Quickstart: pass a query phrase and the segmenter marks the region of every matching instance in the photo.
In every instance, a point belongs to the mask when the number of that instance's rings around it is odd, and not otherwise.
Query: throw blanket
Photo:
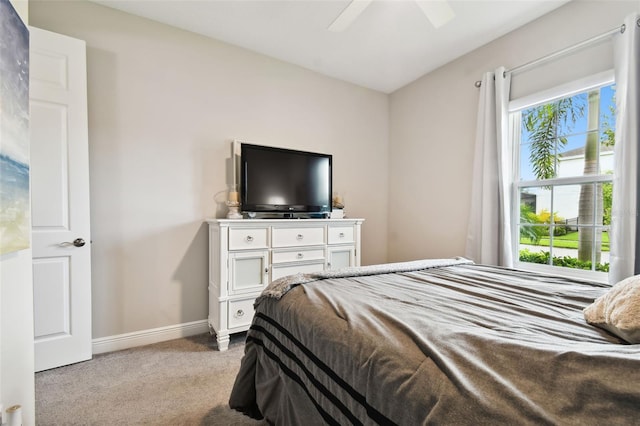
[[[414,271],[446,266],[471,263],[473,262],[461,257],[457,257],[452,259],[431,259],[403,262],[344,268],[336,270],[328,270],[312,273],[299,273],[292,275],[283,277],[270,283],[256,300],[254,308],[266,297],[279,299],[295,286],[316,281],[333,278],[358,277],[363,276]]]

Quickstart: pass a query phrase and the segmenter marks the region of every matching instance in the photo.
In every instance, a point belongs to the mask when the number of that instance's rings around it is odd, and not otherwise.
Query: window
[[[611,221],[611,197],[613,174],[613,148],[615,141],[615,89],[611,73],[587,80],[535,96],[511,102],[510,107],[514,151],[516,158],[514,170],[514,230],[515,265],[529,269],[554,268],[555,272],[604,279],[609,267],[609,229]]]

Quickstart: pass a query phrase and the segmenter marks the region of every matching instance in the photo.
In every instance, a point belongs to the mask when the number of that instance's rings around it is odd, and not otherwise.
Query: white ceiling
[[[345,31],[331,32],[326,29],[350,2],[348,0],[92,0],[97,3],[207,36],[313,70],[323,74],[383,92],[390,93],[423,75],[557,8],[571,0],[448,0],[456,16],[450,21],[436,30],[414,0],[374,0]]]

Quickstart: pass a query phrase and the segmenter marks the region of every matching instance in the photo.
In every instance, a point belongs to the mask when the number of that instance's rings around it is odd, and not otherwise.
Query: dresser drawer
[[[300,246],[323,245],[325,240],[325,228],[322,226],[318,227],[281,228],[272,228],[272,247],[291,247]]]
[[[354,228],[351,226],[329,226],[328,231],[328,244],[354,243]]]
[[[255,297],[247,299],[229,301],[228,310],[228,328],[232,329],[236,327],[246,326],[250,325],[254,314],[254,309],[253,305],[255,301]]]
[[[229,250],[239,250],[247,249],[268,248],[268,228],[229,228]]]
[[[300,262],[314,260],[325,260],[325,252],[324,248],[312,248],[310,249],[287,250],[273,251],[272,254],[272,263],[275,264],[293,262]]]
[[[319,272],[324,270],[324,262],[318,262],[320,263],[301,264],[282,266],[272,265],[272,273],[271,277],[272,281],[283,277],[289,275],[293,275],[299,273],[306,273]]]

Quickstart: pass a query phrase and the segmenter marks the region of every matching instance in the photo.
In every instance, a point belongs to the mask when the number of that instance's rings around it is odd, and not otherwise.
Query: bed
[[[246,338],[245,353],[229,401],[231,407],[248,415],[278,425],[454,424],[458,425],[543,424],[631,424],[640,422],[640,344],[629,344],[614,334],[586,322],[582,310],[610,289],[601,284],[477,264],[461,258],[408,262],[286,277],[271,284],[256,301],[256,314]]]

